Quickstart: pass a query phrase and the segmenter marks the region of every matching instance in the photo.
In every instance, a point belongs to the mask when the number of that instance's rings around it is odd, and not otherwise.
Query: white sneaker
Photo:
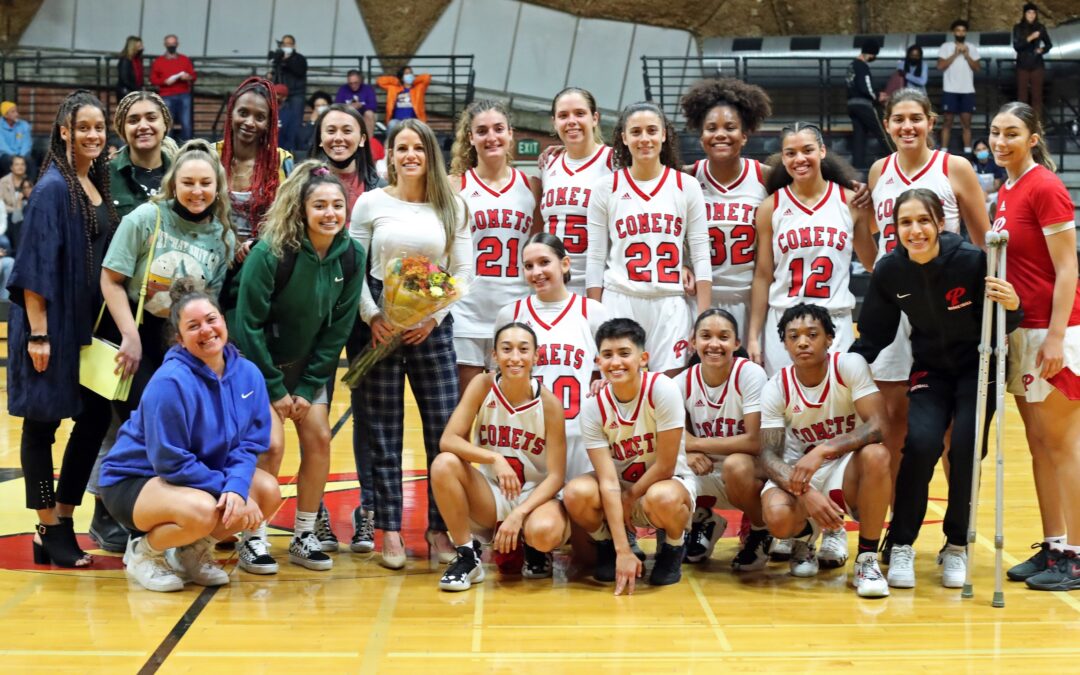
[[[790,574],[796,577],[807,578],[817,576],[819,569],[819,564],[814,545],[810,543],[815,539],[811,536],[809,541],[805,539],[794,539],[789,564]]]
[[[967,559],[965,547],[947,544],[940,552],[937,559],[938,565],[943,567],[942,585],[947,588],[962,588],[966,580],[966,565]]]
[[[887,597],[889,593],[889,585],[880,570],[877,559],[876,554],[872,552],[865,552],[858,556],[855,563],[855,584],[857,595],[861,597]]]
[[[890,555],[889,570],[887,576],[888,586],[899,588],[914,588],[915,584],[914,561],[916,554],[912,546],[908,545],[892,545]]]
[[[143,538],[129,540],[125,558],[126,562],[125,569],[126,575],[147,590],[158,592],[169,592],[183,590],[184,584],[180,577],[176,575],[170,567],[163,554],[151,555],[143,543]]]
[[[848,543],[846,530],[842,528],[835,530],[823,530],[818,556],[822,568],[833,569],[845,567],[848,557]]]
[[[769,558],[771,562],[782,562],[790,560],[793,548],[793,539],[787,539],[773,538],[771,546],[769,550]]]
[[[208,538],[204,538],[185,546],[166,550],[165,557],[171,567],[183,579],[187,579],[201,586],[219,586],[229,583],[229,575],[216,562],[213,555],[213,544]]]

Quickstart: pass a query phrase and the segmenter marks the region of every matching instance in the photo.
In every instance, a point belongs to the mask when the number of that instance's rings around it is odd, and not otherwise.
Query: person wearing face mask
[[[278,49],[269,54],[273,68],[273,82],[287,85],[289,93],[285,103],[281,108],[281,131],[280,146],[290,151],[300,149],[299,139],[306,99],[307,59],[295,49],[295,37],[286,33],[278,43]]]
[[[944,43],[939,49],[937,68],[943,72],[943,94],[942,103],[943,119],[941,131],[941,147],[948,151],[951,131],[954,115],[958,113],[961,121],[964,153],[969,155],[972,147],[971,140],[971,123],[976,101],[974,81],[974,73],[982,69],[977,46],[966,42],[968,22],[959,18],[950,25],[955,41]]]
[[[366,132],[364,121],[356,110],[346,104],[333,103],[320,113],[314,123],[314,133],[307,157],[326,162],[332,173],[345,185],[348,209],[347,218],[351,217],[352,209],[358,197],[365,192],[386,184],[377,173],[373,153],[375,141]]]
[[[119,100],[129,93],[143,88],[144,81],[143,48],[142,40],[137,36],[129,36],[126,40],[123,50],[120,52],[117,63],[117,86],[116,93]]]
[[[997,193],[1007,176],[1005,169],[997,165],[992,158],[987,139],[981,138],[975,142],[972,163],[986,198],[986,202],[990,213],[994,214],[997,197]]]
[[[189,57],[178,52],[178,37],[170,33],[164,40],[165,53],[157,57],[152,64],[150,79],[167,105],[175,123],[179,125],[179,131],[174,127],[171,131],[175,140],[182,142],[192,139],[193,131],[192,108],[192,90],[197,77],[193,64]]]
[[[852,123],[851,148],[853,165],[860,170],[867,170],[866,144],[869,135],[877,139],[880,145],[880,151],[891,152],[892,148],[882,126],[876,105],[885,100],[885,93],[874,90],[869,63],[875,61],[880,50],[880,44],[874,39],[863,40],[860,53],[849,65],[846,76],[848,98],[847,107]]]
[[[308,118],[303,124],[299,133],[298,148],[297,153],[306,153],[310,146],[315,134],[317,120],[324,111],[327,110],[331,102],[331,98],[328,93],[321,91],[317,91],[309,99],[308,104],[311,108],[311,112]]]
[[[925,92],[925,86],[928,80],[928,65],[924,62],[922,48],[917,45],[913,45],[907,48],[905,58],[897,63],[897,70],[904,74],[904,87],[913,88]]]
[[[1053,46],[1050,36],[1045,26],[1038,19],[1038,8],[1036,3],[1024,3],[1021,21],[1014,25],[1012,31],[1012,42],[1017,55],[1016,61],[1017,97],[1020,102],[1029,103],[1034,110],[1037,117],[1042,117],[1043,90],[1045,69],[1044,56]]]
[[[410,66],[402,66],[396,76],[392,75],[379,76],[375,83],[386,92],[386,118],[388,133],[405,119],[418,119],[426,123],[425,99],[426,91],[431,81],[430,73],[415,74]]]
[[[183,145],[164,179],[160,193],[122,218],[102,264],[101,287],[113,325],[102,322],[101,334],[121,345],[116,362],[125,375],[135,375],[127,401],[114,401],[114,411],[124,422],[138,404],[145,385],[165,357],[165,329],[170,306],[169,289],[174,279],[187,276],[197,279],[209,295],[217,297],[236,247],[236,238],[230,220],[224,173],[212,147],[206,141],[194,140]],[[142,323],[137,325],[135,315],[144,276],[147,280]]]

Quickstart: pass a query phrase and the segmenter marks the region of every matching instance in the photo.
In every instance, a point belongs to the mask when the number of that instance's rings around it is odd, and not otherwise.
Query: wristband
[[[27,338],[28,342],[35,343],[45,343],[49,342],[50,338],[48,334],[31,334]]]

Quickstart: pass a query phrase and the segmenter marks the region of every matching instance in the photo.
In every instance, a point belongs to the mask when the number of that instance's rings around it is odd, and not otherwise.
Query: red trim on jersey
[[[691,365],[690,371],[687,375],[686,382],[686,398],[688,401],[692,393],[693,383],[695,378],[695,374],[700,368],[700,364]]]
[[[514,310],[513,320],[516,321],[518,320],[520,316],[521,300],[517,300],[514,304],[515,309]]]
[[[572,295],[580,298],[581,302],[581,309],[583,318],[587,318],[587,301],[586,297],[580,296],[576,296],[576,294],[572,294]]]
[[[676,182],[677,186],[680,191],[683,189],[682,182],[682,175],[683,175],[681,171],[675,171]]]
[[[607,416],[605,412],[605,407],[602,401],[598,397],[596,402],[601,416],[602,425],[602,429],[606,430],[607,424]]]
[[[575,170],[570,169],[566,163],[566,158],[568,154],[565,152],[561,154],[561,165],[565,173],[570,176],[574,176],[576,174],[584,171],[597,161],[608,147],[607,145],[602,145],[597,151],[594,156]]]
[[[832,358],[832,368],[835,372],[837,382],[842,386],[847,386],[845,382],[843,381],[838,365],[840,353],[835,351]]]
[[[466,174],[462,174],[461,177],[461,186],[459,191],[465,189],[467,183],[466,178]]]
[[[648,381],[648,392],[647,396],[650,407],[655,407],[652,396],[654,389],[653,385],[654,385],[659,373],[655,373]]]
[[[760,161],[756,160],[750,160],[754,163],[757,179],[760,184],[764,185],[763,171],[762,170]]]
[[[906,176],[900,165],[899,158],[894,164],[896,173],[905,184],[909,185],[913,182],[916,181],[929,171],[940,153],[940,151],[934,150],[930,159],[930,160],[911,177]]]
[[[733,373],[736,393],[740,396],[742,395],[741,388],[739,384],[739,376],[743,367],[746,363],[746,359],[739,357],[735,357],[735,366]]]
[[[774,210],[778,208],[779,204],[779,200],[780,194],[778,190],[777,192],[773,193],[774,201]]]
[[[722,193],[725,193],[736,188],[745,180],[749,173],[752,160],[743,159],[743,170],[737,178],[729,184],[725,186],[715,179],[709,170],[705,159],[700,161],[704,164],[704,171],[707,181],[716,189]],[[760,180],[760,166],[757,171]]]
[[[783,385],[783,391],[785,403],[786,408],[790,403],[790,393],[788,381],[788,368],[781,369],[781,381]]]
[[[887,172],[890,163],[893,159],[895,155],[889,154],[885,159],[883,164],[882,169],[879,175],[879,180],[884,177]]]
[[[561,320],[569,311],[573,305],[575,294],[571,294],[571,296],[565,307],[551,323],[550,325],[543,321],[536,312],[531,302],[533,295],[526,299],[526,304],[534,320],[542,327],[546,330],[550,330],[561,321]]]
[[[666,181],[671,171],[670,167],[665,166],[664,170],[655,188],[648,194],[644,193],[637,185],[630,174],[629,169],[624,169],[623,172],[630,187],[645,201],[649,201],[654,196],[659,193]]]
[[[618,186],[619,172],[613,172],[613,178],[612,193],[618,190]]]
[[[829,182],[825,193],[818,203],[811,208],[809,208],[793,195],[789,187],[784,187],[783,189],[789,199],[793,201],[795,205],[808,215],[812,215],[824,205],[825,205],[832,194],[834,183]]]
[[[516,408],[510,404],[500,390],[497,381],[492,383],[492,389],[497,400],[512,414],[523,412],[535,406],[541,402],[540,396],[538,396],[522,406]]]
[[[613,170],[613,148],[605,145],[604,148],[608,151],[607,156],[605,161],[606,165],[609,170]]]
[[[512,187],[517,179],[517,175],[521,171],[513,170],[512,169],[510,181],[501,190],[497,191],[492,188],[479,178],[475,172],[475,169],[469,169],[469,173],[476,182],[488,192],[495,197],[499,197],[502,195],[507,193]]]
[[[845,205],[847,204],[846,197],[845,189],[841,186],[838,186],[838,190],[839,196],[841,200]]]
[[[942,169],[944,176],[948,177],[949,155],[946,151],[942,151],[943,158],[942,159]]]
[[[723,405],[726,399],[727,394],[733,378],[737,376],[735,369],[729,374],[729,378],[726,380],[718,398],[718,401],[714,403],[709,397],[708,390],[701,374],[701,369],[699,365],[696,373],[698,384],[706,401],[711,408],[720,409]]]
[[[622,417],[618,403],[614,397],[611,386],[604,387],[604,392],[612,409],[614,415],[619,424],[626,426],[632,425],[636,420],[640,411],[643,402],[647,396],[651,396],[651,391],[649,373],[641,373],[642,380],[636,405],[630,419],[625,419]],[[601,411],[603,410],[603,406],[601,406]]]
[[[826,374],[826,381],[819,400],[817,402],[813,402],[807,399],[800,386],[795,373],[794,366],[790,366],[790,370],[792,385],[799,397],[806,406],[812,408],[820,408],[826,400],[831,388],[831,379],[827,370]],[[838,356],[837,352],[834,356]]]

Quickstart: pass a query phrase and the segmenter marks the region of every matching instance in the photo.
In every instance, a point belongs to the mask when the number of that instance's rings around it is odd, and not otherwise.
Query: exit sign
[[[538,156],[540,152],[540,144],[538,140],[532,139],[522,139],[517,141],[517,156]]]

